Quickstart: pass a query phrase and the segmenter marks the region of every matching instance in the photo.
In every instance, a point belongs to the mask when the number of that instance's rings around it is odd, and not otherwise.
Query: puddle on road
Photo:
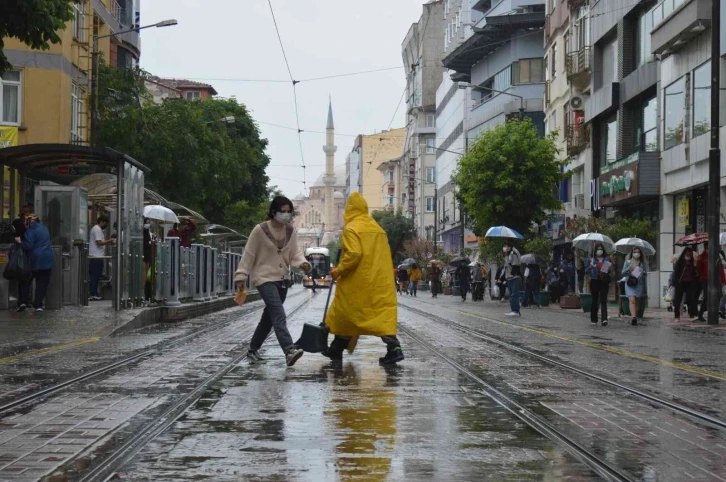
[[[367,481],[402,480],[487,480],[510,481],[545,480],[594,480],[598,477],[480,393],[472,383],[424,350],[408,345],[403,338],[407,359],[402,365],[384,369],[377,364],[383,348],[377,339],[363,339],[354,355],[341,364],[327,364],[321,356],[307,355],[292,369],[286,369],[276,347],[267,350],[267,361],[257,366],[240,365],[201,398],[170,430],[158,438],[121,471],[119,480],[137,481],[222,480],[363,480]]]

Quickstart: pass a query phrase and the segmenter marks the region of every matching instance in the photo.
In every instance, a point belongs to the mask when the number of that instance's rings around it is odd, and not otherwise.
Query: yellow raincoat
[[[397,331],[397,300],[395,288],[390,282],[392,263],[387,235],[369,214],[366,200],[358,193],[352,193],[345,209],[344,217],[345,225],[342,237],[342,255],[337,270],[340,276],[337,282],[336,292],[326,318],[326,323],[332,334],[343,336],[358,336],[362,335],[379,336],[395,335]]]

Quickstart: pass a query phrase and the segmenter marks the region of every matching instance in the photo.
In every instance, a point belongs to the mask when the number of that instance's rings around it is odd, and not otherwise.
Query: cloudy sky
[[[302,133],[302,150],[307,169],[303,170],[296,130],[267,125],[272,124],[294,128],[296,123],[291,82],[244,82],[240,79],[288,80],[289,76],[281,51],[267,0],[142,0],[141,25],[172,18],[180,21],[176,27],[145,30],[142,35],[142,67],[154,74],[165,77],[187,78],[212,83],[222,97],[234,96],[248,107],[269,142],[268,153],[272,160],[268,172],[272,185],[277,185],[290,197],[303,191],[303,171],[309,187],[324,170],[323,133]],[[401,66],[401,44],[411,24],[420,18],[423,0],[271,0],[293,76],[297,80]],[[303,130],[324,131],[327,113],[328,95],[332,96],[336,130],[336,165],[343,164],[357,134],[368,134],[388,128],[405,85],[403,68],[374,73],[306,82],[297,85],[300,126]],[[402,106],[394,119],[393,128],[404,126],[404,110]]]

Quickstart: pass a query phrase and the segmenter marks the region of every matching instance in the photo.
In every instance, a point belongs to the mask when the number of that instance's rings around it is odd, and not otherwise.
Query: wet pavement
[[[2,365],[0,403],[33,386],[88,370],[110,360],[151,348],[155,351],[132,363],[76,385],[0,419],[0,480],[79,480],[91,473],[100,475],[89,480],[164,480],[416,480],[599,480],[598,475],[567,449],[531,428],[520,418],[486,394],[494,390],[544,422],[601,461],[623,473],[626,481],[726,480],[726,430],[637,397],[629,393],[478,337],[468,328],[697,409],[723,420],[726,374],[725,338],[673,329],[670,322],[651,318],[638,328],[612,318],[610,327],[591,326],[585,314],[550,310],[524,310],[522,318],[505,318],[508,305],[496,302],[462,303],[459,297],[423,297],[400,297],[399,323],[406,360],[396,367],[381,367],[377,360],[386,350],[380,339],[364,338],[342,364],[332,364],[321,355],[307,354],[293,367],[288,369],[273,334],[263,348],[264,362],[250,366],[242,357],[261,311],[258,303],[178,324],[113,337]],[[315,297],[297,287],[286,306],[292,338],[298,337],[304,322],[320,322],[327,292]],[[198,336],[175,343],[175,339],[206,327]]]

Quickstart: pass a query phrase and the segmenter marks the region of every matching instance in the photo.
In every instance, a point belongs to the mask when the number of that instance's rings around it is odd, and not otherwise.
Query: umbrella
[[[591,251],[595,243],[602,243],[606,250],[611,252],[614,248],[614,242],[608,236],[598,233],[586,233],[576,237],[573,241],[573,247],[586,251]]]
[[[505,226],[497,226],[495,227],[490,227],[485,236],[486,237],[507,238],[514,239],[525,239],[524,236],[515,230],[512,229]]]
[[[445,264],[443,261],[435,259],[436,260],[432,260],[430,264],[432,265],[436,265],[441,267],[445,265]]]
[[[701,244],[708,242],[708,234],[704,232],[698,232],[690,235],[684,236],[679,239],[675,244],[677,246],[689,246]]]
[[[163,223],[178,223],[179,219],[173,211],[163,206],[159,205],[150,205],[144,207],[143,214],[144,217],[162,222]]]
[[[614,246],[615,246],[616,251],[627,254],[631,252],[633,248],[638,247],[646,255],[654,255],[656,252],[655,248],[648,242],[639,238],[624,238],[617,241]]]
[[[521,264],[527,265],[534,264],[540,264],[544,263],[544,259],[542,256],[533,254],[526,254],[521,257]]]
[[[455,267],[461,264],[469,264],[471,259],[463,257],[460,256],[453,259],[449,262],[449,265]]]
[[[412,258],[407,258],[400,264],[405,265],[411,265],[416,264],[416,260],[415,260]]]

